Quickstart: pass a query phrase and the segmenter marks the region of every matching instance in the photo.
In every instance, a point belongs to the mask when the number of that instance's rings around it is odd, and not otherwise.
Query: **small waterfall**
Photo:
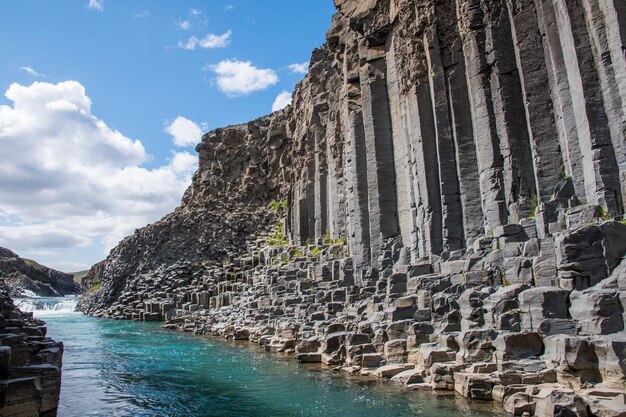
[[[73,296],[69,297],[32,297],[20,299],[15,299],[16,306],[22,311],[27,312],[33,312],[35,315],[42,314],[48,315],[53,314],[65,314],[74,312],[78,301],[76,297]]]

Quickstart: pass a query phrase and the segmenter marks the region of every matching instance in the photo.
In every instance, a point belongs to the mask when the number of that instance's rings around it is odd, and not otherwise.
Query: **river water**
[[[290,358],[268,353],[249,343],[236,343],[161,330],[158,325],[97,319],[72,312],[75,302],[74,298],[17,300],[23,310],[34,311],[35,316],[46,321],[50,337],[64,342],[65,348],[59,416],[149,416],[284,417],[290,416],[313,417],[363,417],[420,416],[432,417],[483,416],[505,415],[493,404],[470,403],[456,395],[436,395],[430,392],[409,392],[387,384],[349,377],[322,367],[301,365]]]

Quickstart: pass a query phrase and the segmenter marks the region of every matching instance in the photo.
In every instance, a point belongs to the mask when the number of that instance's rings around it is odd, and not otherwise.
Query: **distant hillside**
[[[80,287],[74,283],[74,275],[65,273],[49,268],[29,259],[19,257],[17,254],[5,248],[0,248],[0,280],[3,280],[5,285],[9,291],[11,296],[18,297],[27,295],[50,296],[60,296],[77,293]]]
[[[83,279],[89,274],[90,270],[83,270],[85,271],[74,272],[68,273],[73,276],[73,280],[75,284],[80,286],[82,282]]]

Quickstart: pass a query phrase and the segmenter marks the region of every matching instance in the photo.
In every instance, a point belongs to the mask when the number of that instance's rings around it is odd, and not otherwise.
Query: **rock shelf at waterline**
[[[462,413],[470,417],[505,416],[490,404],[473,404],[462,398],[448,395],[434,396],[429,393],[407,392],[370,379],[356,378],[319,365],[301,365],[284,355],[269,353],[248,343],[234,342],[218,338],[207,338],[164,330],[157,324],[98,319],[75,313],[47,314],[50,310],[44,310],[39,314],[46,319],[50,336],[64,341],[65,347],[59,417],[73,417],[113,415],[124,417],[164,415],[230,417],[360,417],[364,415],[376,417],[423,415],[428,416],[455,417]]]

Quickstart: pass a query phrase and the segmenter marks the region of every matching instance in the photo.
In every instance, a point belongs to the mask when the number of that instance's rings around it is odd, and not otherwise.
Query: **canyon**
[[[470,399],[500,401],[514,415],[625,416],[626,336],[624,329],[626,298],[626,225],[623,221],[626,192],[626,41],[626,10],[621,2],[608,0],[373,0],[363,1],[335,0],[337,10],[325,45],[313,52],[308,75],[297,87],[289,108],[242,125],[226,127],[206,134],[197,148],[200,164],[178,210],[124,240],[91,275],[100,288],[82,299],[80,309],[94,316],[128,320],[165,321],[168,328],[257,343],[272,351],[292,353],[300,362],[321,362],[348,372],[388,379],[413,389],[453,390]]]
[[[169,329],[253,342],[270,351],[291,353],[299,362],[328,364],[341,371],[389,380],[409,389],[453,391],[474,401],[498,401],[513,415],[560,416],[626,416],[626,266],[626,3],[616,0],[334,0],[337,10],[323,46],[313,52],[307,77],[297,86],[289,107],[251,122],[208,132],[197,147],[199,167],[177,210],[125,239],[85,276],[79,309],[89,315],[114,319],[161,322]]]

